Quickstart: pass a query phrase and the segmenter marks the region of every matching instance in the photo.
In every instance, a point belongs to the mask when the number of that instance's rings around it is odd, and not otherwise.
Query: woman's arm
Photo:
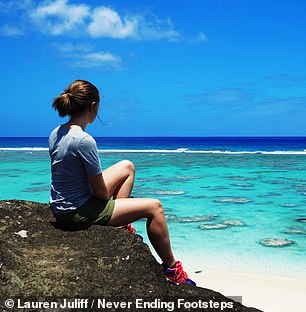
[[[102,173],[99,174],[94,176],[88,176],[89,182],[93,192],[93,196],[97,198],[105,200],[109,200],[110,198],[110,196],[104,180],[103,177]]]

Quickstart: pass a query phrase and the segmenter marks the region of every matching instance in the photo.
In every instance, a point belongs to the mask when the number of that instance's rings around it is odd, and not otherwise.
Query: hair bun
[[[63,117],[71,114],[71,93],[66,93],[66,92],[61,94],[54,100],[52,105],[54,109],[56,109],[61,117]]]

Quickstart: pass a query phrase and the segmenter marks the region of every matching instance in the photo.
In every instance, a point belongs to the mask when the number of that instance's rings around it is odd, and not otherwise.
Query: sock
[[[169,266],[168,266],[165,264],[164,263],[162,264],[164,269],[165,270],[169,268],[175,268],[176,266],[176,261],[173,265]]]

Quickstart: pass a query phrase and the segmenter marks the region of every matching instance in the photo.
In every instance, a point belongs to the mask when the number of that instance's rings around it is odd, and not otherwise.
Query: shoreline
[[[231,259],[231,262],[221,261],[216,257],[209,257],[199,254],[195,257],[186,252],[181,253],[175,252],[176,258],[182,261],[184,269],[188,274],[190,278],[196,282],[198,287],[207,288],[222,294],[227,297],[233,298],[233,300],[238,301],[237,297],[242,297],[242,304],[247,307],[252,307],[267,312],[286,312],[290,311],[299,312],[304,310],[306,305],[306,281],[302,272],[298,275],[286,270],[280,272],[279,269],[273,270],[267,270],[267,267],[261,267],[261,271],[257,266],[246,266],[236,259]],[[155,258],[160,262],[158,257],[150,245],[151,251]]]
[[[263,311],[274,312],[302,311],[306,304],[306,281],[301,278],[300,279],[292,277],[278,276],[274,274],[234,271],[206,264],[204,269],[197,265],[196,267],[189,265],[189,261],[185,261],[185,269],[188,273],[189,277],[197,283],[197,286],[207,288],[223,294],[228,297],[242,297],[242,304],[248,307],[253,307]],[[202,272],[196,273],[194,273],[200,271]]]

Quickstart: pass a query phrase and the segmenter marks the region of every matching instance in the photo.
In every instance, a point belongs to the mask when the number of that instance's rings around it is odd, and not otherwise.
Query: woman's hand
[[[110,198],[110,196],[104,180],[103,177],[102,173],[99,174],[95,176],[90,176],[88,177],[91,188],[92,188],[93,194],[94,197],[105,200],[109,200]]]

